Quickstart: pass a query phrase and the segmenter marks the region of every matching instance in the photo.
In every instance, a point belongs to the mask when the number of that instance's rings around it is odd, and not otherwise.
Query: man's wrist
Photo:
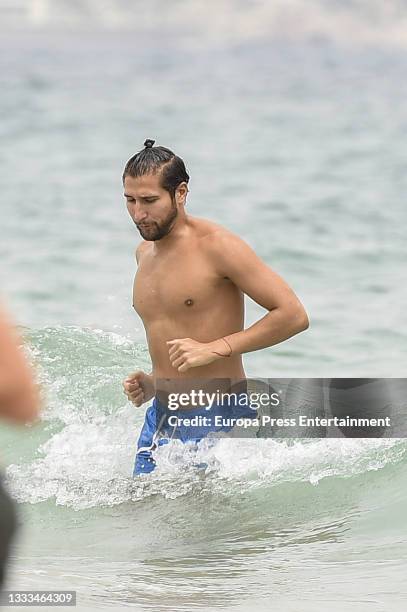
[[[218,359],[230,357],[232,353],[232,348],[229,342],[223,337],[210,343],[210,348],[212,353],[216,355]]]

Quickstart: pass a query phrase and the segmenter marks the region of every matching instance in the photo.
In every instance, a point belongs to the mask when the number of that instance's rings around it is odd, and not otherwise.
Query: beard
[[[141,224],[136,224],[139,231],[143,239],[149,241],[155,241],[159,240],[168,235],[172,228],[176,219],[178,214],[178,210],[176,205],[173,200],[171,208],[166,218],[160,223],[152,221],[145,225]]]

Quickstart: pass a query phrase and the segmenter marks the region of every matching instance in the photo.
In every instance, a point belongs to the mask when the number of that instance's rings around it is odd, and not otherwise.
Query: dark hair
[[[176,189],[181,182],[189,182],[189,176],[186,170],[184,162],[181,158],[176,155],[168,148],[161,146],[154,147],[154,140],[147,139],[144,143],[144,148],[128,160],[123,173],[123,183],[126,176],[138,177],[147,174],[155,174],[160,171],[160,179],[161,187],[167,191],[174,197]]]

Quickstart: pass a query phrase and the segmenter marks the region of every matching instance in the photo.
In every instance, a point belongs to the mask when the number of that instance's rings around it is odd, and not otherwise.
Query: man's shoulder
[[[195,229],[197,238],[203,242],[213,245],[219,242],[223,242],[234,239],[239,239],[238,236],[223,226],[210,220],[195,217],[194,220]]]
[[[145,251],[151,246],[151,242],[149,241],[144,240],[136,247],[135,254],[136,262],[139,263],[140,258]]]
[[[204,252],[214,267],[218,270],[221,275],[227,274],[227,271],[233,268],[242,266],[242,262],[252,251],[246,242],[240,237],[228,229],[216,223],[203,219],[199,219],[199,231],[197,228],[197,232],[199,243],[199,249],[201,253]]]

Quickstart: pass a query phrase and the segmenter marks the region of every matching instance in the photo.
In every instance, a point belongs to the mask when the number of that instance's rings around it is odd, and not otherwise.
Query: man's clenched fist
[[[129,375],[123,382],[124,393],[132,403],[138,407],[151,399],[154,395],[154,385],[152,376],[142,371],[137,371]]]

